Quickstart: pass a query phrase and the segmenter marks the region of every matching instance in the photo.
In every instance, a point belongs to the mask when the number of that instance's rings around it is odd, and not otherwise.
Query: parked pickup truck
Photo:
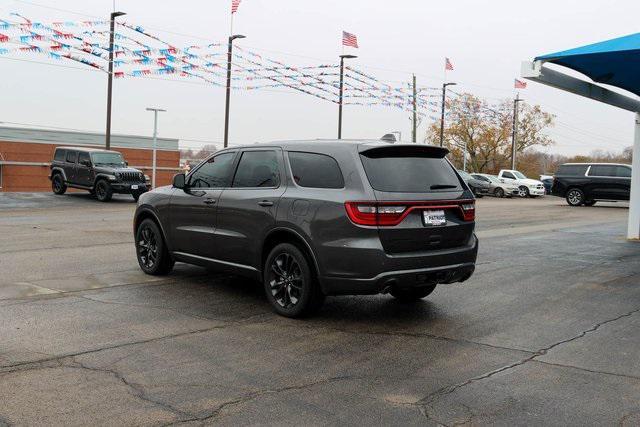
[[[506,182],[518,185],[519,197],[533,197],[544,196],[545,194],[544,184],[540,181],[528,178],[523,174],[516,170],[501,170],[498,175],[498,177],[502,182]]]

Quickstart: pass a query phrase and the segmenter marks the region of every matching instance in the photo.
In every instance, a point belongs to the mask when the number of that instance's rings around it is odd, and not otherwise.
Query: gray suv
[[[140,170],[129,167],[119,152],[107,150],[78,147],[56,147],[51,165],[51,172],[49,177],[52,182],[52,191],[56,194],[61,195],[65,193],[68,187],[86,190],[95,195],[98,200],[104,202],[109,201],[114,193],[130,194],[137,201],[140,195],[149,189],[146,182],[147,178]]]
[[[135,244],[139,266],[146,274],[167,274],[178,261],[231,272],[262,282],[268,299],[278,313],[290,317],[302,316],[318,308],[326,295],[389,293],[400,300],[413,301],[429,295],[439,283],[465,282],[474,272],[478,243],[475,233],[475,201],[471,191],[445,157],[448,150],[434,146],[383,143],[378,141],[291,141],[231,148],[215,153],[187,174],[176,174],[172,186],[161,187],[140,197],[134,219]]]

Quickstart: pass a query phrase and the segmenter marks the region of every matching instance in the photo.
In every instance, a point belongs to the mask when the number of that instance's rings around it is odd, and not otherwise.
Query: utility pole
[[[338,139],[342,139],[342,116],[343,102],[344,80],[344,59],[350,59],[357,58],[357,56],[353,55],[344,54],[340,56],[340,68],[339,91],[339,104],[338,127]]]
[[[443,145],[444,139],[445,112],[446,94],[446,87],[456,85],[456,83],[450,82],[448,83],[443,83],[442,90],[441,113],[440,136],[440,147],[444,146]]]
[[[230,98],[231,83],[232,61],[232,53],[233,41],[236,39],[241,39],[247,37],[243,35],[230,35],[228,41],[227,66],[226,87],[225,110],[224,137],[224,148],[228,147],[228,132],[229,120]]]
[[[412,142],[415,143],[417,142],[417,96],[416,77],[413,73],[413,87],[412,110],[413,114],[412,117]]]
[[[158,112],[166,112],[166,110],[157,108],[150,108],[150,107],[145,110],[154,112],[154,124],[153,139],[152,162],[152,188],[156,188],[156,170],[157,160],[156,162],[157,154],[157,130],[158,116]]]
[[[105,149],[110,150],[111,132],[111,121],[112,99],[113,73],[114,45],[115,22],[115,18],[126,14],[123,12],[117,12],[115,11],[110,14],[110,24],[109,47],[108,77],[107,100],[106,132],[105,133]]]
[[[525,100],[519,98],[519,92],[514,100],[513,120],[512,129],[512,170],[516,170],[516,162],[517,140],[517,136],[518,114],[518,103]]]

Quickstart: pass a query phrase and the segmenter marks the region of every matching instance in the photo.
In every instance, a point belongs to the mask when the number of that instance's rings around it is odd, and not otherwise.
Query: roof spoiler
[[[445,148],[436,146],[419,144],[395,144],[391,145],[376,145],[374,146],[360,145],[360,153],[370,157],[405,157],[420,156],[436,158],[444,158],[449,152],[449,150]]]

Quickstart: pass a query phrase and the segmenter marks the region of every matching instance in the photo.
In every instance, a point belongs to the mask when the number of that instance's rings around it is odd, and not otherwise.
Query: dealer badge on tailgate
[[[444,210],[424,210],[423,213],[423,218],[425,226],[437,226],[446,224],[446,219]]]

